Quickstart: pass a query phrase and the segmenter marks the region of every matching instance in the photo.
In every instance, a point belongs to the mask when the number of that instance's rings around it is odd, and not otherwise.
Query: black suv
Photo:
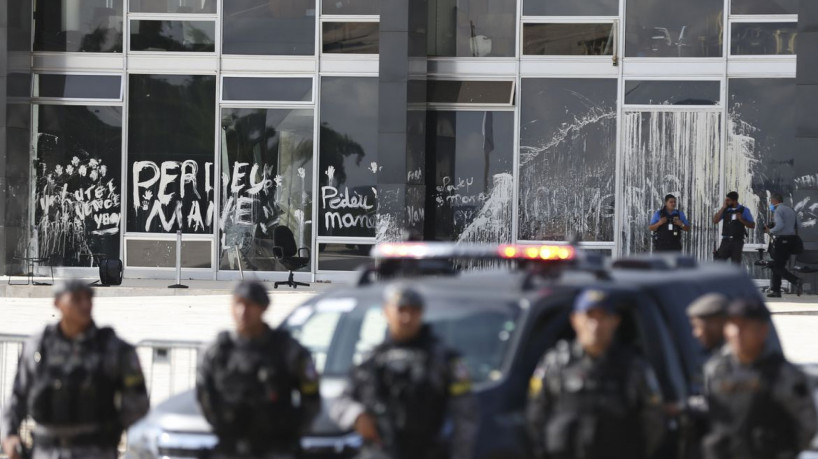
[[[389,279],[412,277],[427,300],[426,318],[438,336],[462,353],[474,379],[482,413],[476,456],[481,459],[529,458],[524,411],[532,375],[539,360],[557,341],[574,337],[568,320],[575,295],[587,286],[609,286],[630,298],[631,308],[626,311],[617,339],[643,355],[655,368],[666,403],[680,403],[701,393],[705,354],[693,336],[684,310],[697,296],[714,291],[733,297],[759,297],[759,291],[744,271],[726,264],[698,264],[684,257],[655,257],[596,260],[570,247],[466,247],[415,243],[381,246],[374,251],[380,265],[362,272],[361,281],[354,286],[329,291],[296,308],[282,325],[311,350],[322,375],[323,412],[302,444],[309,457],[352,457],[361,444],[358,435],[340,430],[327,417],[328,408],[341,393],[350,368],[385,337],[386,325],[380,310],[383,290]],[[173,397],[157,407],[128,433],[128,457],[198,457],[215,443],[190,391]],[[664,447],[657,457],[678,457],[696,439],[683,418],[670,418]],[[781,349],[774,330],[768,346]],[[483,269],[460,269],[465,265],[482,265]]]

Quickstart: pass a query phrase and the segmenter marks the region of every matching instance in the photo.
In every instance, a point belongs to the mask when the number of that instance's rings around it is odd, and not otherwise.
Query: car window
[[[338,327],[343,311],[317,311],[311,306],[305,306],[289,317],[285,326],[298,341],[311,352],[318,372],[323,374],[332,339]]]
[[[460,353],[475,384],[500,379],[509,349],[517,328],[519,305],[489,299],[468,301],[455,298],[435,298],[428,301],[424,319],[431,327],[433,331],[446,345]],[[352,366],[360,364],[373,349],[383,341],[387,334],[387,326],[379,302],[373,301],[371,305],[345,311],[322,311],[320,307],[302,306],[303,312],[298,310],[284,324],[300,342],[313,353],[319,371],[329,376],[345,376]]]

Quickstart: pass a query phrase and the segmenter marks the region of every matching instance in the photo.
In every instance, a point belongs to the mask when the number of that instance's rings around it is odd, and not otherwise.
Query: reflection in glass
[[[312,101],[312,78],[266,78],[244,77],[224,77],[223,82],[223,91],[222,96],[223,100],[250,101],[256,100],[261,101]]]
[[[376,186],[379,169],[377,152],[378,142],[378,79],[359,77],[324,77],[321,82],[320,119],[319,203],[319,236],[375,237],[376,224]]]
[[[619,0],[524,0],[523,5],[523,15],[528,16],[619,16]]]
[[[565,241],[577,236],[584,241],[614,241],[614,211],[617,103],[617,80],[611,79],[525,79],[521,84],[519,228],[518,236],[521,240],[544,241]]]
[[[149,240],[131,239],[126,241],[126,258],[128,267],[155,268],[174,268],[176,264],[176,240]],[[188,241],[182,241],[181,266],[185,268],[202,268],[209,269],[213,267],[211,258],[212,250],[210,241]]]
[[[541,24],[523,24],[523,55],[612,55],[614,46],[613,24]]]
[[[380,15],[380,2],[376,0],[321,0],[322,15]]]
[[[368,54],[378,54],[379,50],[379,23],[375,22],[324,22],[322,28],[323,53]]]
[[[127,205],[128,210],[127,231],[132,232],[174,233],[180,229],[187,233],[211,233],[216,216],[213,202],[214,188],[218,183],[214,176],[214,150],[216,103],[216,76],[153,75],[131,74],[129,78],[128,192]]]
[[[796,55],[798,28],[797,23],[731,23],[731,55]]]
[[[92,106],[60,106],[38,105],[35,109],[37,125],[34,144],[36,160],[35,211],[35,235],[39,256],[50,258],[55,266],[95,266],[98,255],[119,258],[121,199],[122,190],[120,179],[122,155],[122,109],[118,107]]]
[[[36,0],[34,19],[34,51],[75,52],[122,52],[123,7],[122,1],[90,0],[79,2],[68,0]]]
[[[721,57],[723,53],[724,25],[723,2],[718,0],[627,0],[625,53],[627,57]]]
[[[736,15],[761,14],[798,14],[799,7],[798,0],[732,0],[731,7],[731,14]]]
[[[717,105],[720,101],[720,81],[672,81],[650,80],[625,80],[625,104],[634,105]]]
[[[515,49],[517,29],[516,0],[429,0],[430,13],[427,36],[428,56],[459,57],[512,57],[516,55]]]
[[[121,76],[103,75],[74,75],[40,74],[36,77],[38,83],[34,93],[34,97],[53,98],[96,99],[121,99]]]
[[[441,104],[452,103],[475,104],[511,104],[513,96],[513,83],[509,81],[469,81],[447,80],[427,80],[427,102]]]
[[[251,55],[315,55],[315,2],[311,0],[278,0],[274,2],[269,0],[229,0],[223,2],[223,42],[222,49],[224,54]]]
[[[217,13],[217,0],[129,0],[129,12],[150,13],[200,14],[213,14]]]
[[[429,111],[427,115],[427,170],[431,169],[431,175],[427,181],[426,236],[431,236],[434,240],[497,243],[511,241],[511,214],[513,190],[513,112],[485,111]]]
[[[800,234],[805,240],[818,241],[818,210],[812,204],[818,196],[818,187],[815,179],[818,173],[818,162],[813,151],[803,148],[796,137],[797,111],[792,109],[797,103],[797,88],[795,78],[781,79],[729,79],[728,84],[728,145],[725,169],[725,187],[738,192],[742,203],[749,208],[759,223],[772,223],[767,200],[770,192],[779,192],[784,195],[786,204],[793,206],[798,212],[802,225]],[[750,232],[749,243],[764,243],[763,225],[759,224],[755,230]]]
[[[222,110],[221,166],[224,183],[219,213],[220,231],[220,269],[238,270],[240,262],[243,269],[263,271],[288,270],[275,261],[273,232],[277,226],[287,226],[294,235],[296,247],[311,247],[312,222],[313,128],[313,109],[288,110],[230,108]],[[301,270],[309,271],[309,264]]]
[[[215,52],[215,21],[168,21],[146,20],[132,20],[131,25],[131,40],[130,47],[132,51],[159,51],[182,52]]]
[[[364,265],[370,264],[373,260],[370,256],[372,245],[346,244],[326,244],[320,243],[318,246],[318,269],[322,271],[353,271]]]
[[[684,251],[699,260],[712,259],[712,251],[720,236],[712,224],[713,209],[720,201],[722,133],[721,126],[721,112],[703,111],[674,111],[670,112],[638,112],[626,113],[623,120],[622,169],[620,178],[625,201],[616,205],[620,223],[619,233],[621,254],[637,254],[649,252],[652,247],[652,237],[647,227],[654,212],[662,207],[664,195],[669,194],[677,196],[680,208],[685,212],[693,228],[683,236]]]

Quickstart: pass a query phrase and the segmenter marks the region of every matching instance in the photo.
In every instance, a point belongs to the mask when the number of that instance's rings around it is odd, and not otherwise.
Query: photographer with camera
[[[654,213],[650,223],[649,228],[653,233],[653,247],[655,252],[682,252],[682,241],[681,243],[682,232],[686,232],[690,231],[690,225],[684,213],[677,208],[677,199],[673,194],[668,194],[664,199],[665,205]]]
[[[730,260],[736,264],[741,264],[742,260],[744,241],[747,235],[747,229],[754,229],[756,225],[752,215],[748,208],[739,204],[738,200],[739,196],[737,192],[731,191],[727,195],[723,205],[716,213],[713,218],[713,223],[717,225],[722,221],[722,237],[721,244],[713,255],[716,260]]]
[[[803,246],[800,238],[797,234],[798,224],[796,213],[792,208],[784,204],[782,195],[778,193],[772,193],[770,200],[770,209],[774,215],[774,224],[765,226],[764,231],[770,234],[774,239],[771,245],[770,255],[773,259],[770,292],[767,296],[771,298],[781,298],[782,277],[786,279],[793,285],[798,296],[803,293],[803,281],[786,269],[791,256],[802,252]]]

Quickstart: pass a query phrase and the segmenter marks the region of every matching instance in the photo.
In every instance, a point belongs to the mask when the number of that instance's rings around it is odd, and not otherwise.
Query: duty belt
[[[67,427],[36,425],[33,430],[33,435],[35,447],[53,447],[68,448],[80,446],[109,446],[112,442],[111,435],[105,433],[100,425],[93,424]]]

